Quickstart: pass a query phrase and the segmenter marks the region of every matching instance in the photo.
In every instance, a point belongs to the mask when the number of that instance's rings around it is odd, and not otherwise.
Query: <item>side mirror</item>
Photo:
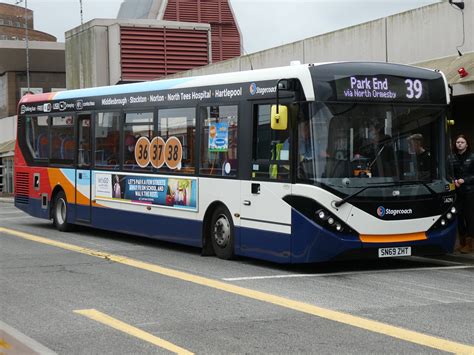
[[[272,105],[271,108],[271,129],[276,130],[286,130],[288,126],[288,110],[287,106],[281,105]],[[278,113],[277,110],[277,106],[278,108]]]

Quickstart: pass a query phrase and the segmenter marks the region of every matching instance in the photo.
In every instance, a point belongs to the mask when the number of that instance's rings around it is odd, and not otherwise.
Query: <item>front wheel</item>
[[[213,248],[215,253],[219,258],[227,260],[234,258],[234,227],[232,219],[228,210],[223,206],[217,207],[212,216],[210,231],[211,239]]]
[[[63,191],[60,191],[55,197],[53,207],[53,213],[52,211],[53,218],[53,223],[59,231],[65,232],[71,229],[71,224],[67,223],[68,213],[68,209],[67,200],[65,195]]]

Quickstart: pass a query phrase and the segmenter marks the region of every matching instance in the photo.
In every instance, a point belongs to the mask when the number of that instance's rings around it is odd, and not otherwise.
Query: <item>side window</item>
[[[133,113],[129,112],[125,114],[124,135],[124,155],[123,168],[129,170],[142,169],[151,170],[152,166],[149,162],[149,150],[150,142],[153,137],[153,112],[147,112]]]
[[[237,176],[237,170],[238,122],[238,106],[219,106],[203,107],[200,112],[201,126],[201,157],[200,174],[206,175],[229,176]]]
[[[161,171],[172,172],[176,172],[182,174],[195,174],[194,149],[194,142],[196,122],[195,114],[196,110],[194,108],[185,108],[163,109],[158,111],[158,135],[164,143],[164,162],[160,169]]]
[[[272,130],[270,125],[271,117],[271,105],[255,105],[253,154],[252,173],[253,179],[264,179],[289,180],[290,160],[290,150],[289,129],[285,130]]]
[[[116,112],[100,112],[96,114],[95,125],[95,133],[94,137],[95,143],[95,151],[94,155],[95,159],[95,167],[102,169],[119,169],[119,145],[119,125],[120,113]]]
[[[51,160],[57,161],[63,163],[69,164],[73,162],[75,149],[74,130],[74,116],[52,116],[51,121],[50,135],[51,143]]]
[[[31,155],[35,160],[47,159],[49,155],[49,145],[48,122],[48,116],[34,116],[36,117],[27,116],[25,122],[26,122],[25,126],[26,142]]]

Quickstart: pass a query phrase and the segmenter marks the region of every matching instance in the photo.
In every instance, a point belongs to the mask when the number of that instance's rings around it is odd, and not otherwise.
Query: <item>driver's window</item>
[[[252,178],[257,179],[285,180],[289,180],[290,176],[290,147],[289,128],[286,130],[272,130],[270,126],[271,116],[271,105],[256,105],[254,112],[254,135],[253,150],[252,173]]]

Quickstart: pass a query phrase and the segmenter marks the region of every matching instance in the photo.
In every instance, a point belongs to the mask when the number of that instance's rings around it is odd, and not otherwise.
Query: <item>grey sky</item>
[[[230,0],[233,9],[243,38],[244,51],[250,53],[339,29],[437,2],[441,0]],[[49,33],[57,37],[60,42],[64,42],[64,32],[70,29],[80,25],[80,0],[28,0],[28,7],[34,11],[35,29]],[[122,0],[82,0],[84,23],[94,18],[116,18]],[[18,0],[0,0],[10,4],[15,4]]]

